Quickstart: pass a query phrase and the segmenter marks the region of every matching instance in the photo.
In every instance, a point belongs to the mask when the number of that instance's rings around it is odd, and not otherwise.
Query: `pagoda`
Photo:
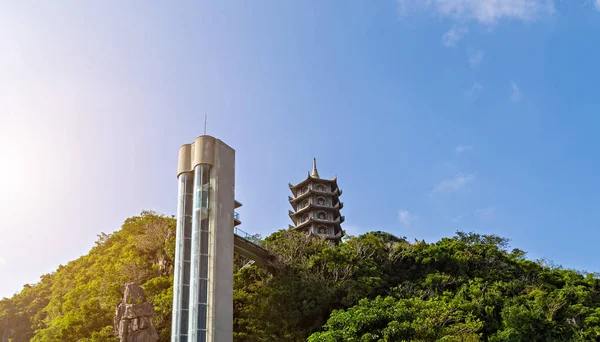
[[[294,224],[289,226],[289,229],[303,232],[310,236],[317,236],[337,241],[340,241],[343,235],[341,224],[344,220],[344,216],[341,216],[340,211],[343,207],[343,203],[339,199],[342,193],[337,184],[337,176],[330,180],[320,178],[317,171],[316,158],[313,161],[313,169],[306,179],[295,185],[289,184],[293,197],[289,196],[289,201],[293,209],[289,211],[289,215]]]

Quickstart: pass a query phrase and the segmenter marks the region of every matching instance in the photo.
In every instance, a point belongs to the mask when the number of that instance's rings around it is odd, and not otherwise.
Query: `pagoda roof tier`
[[[332,183],[334,184],[333,188],[337,188],[337,176],[335,176],[332,180],[324,179],[320,178],[320,177],[317,170],[316,162],[316,158],[313,158],[313,164],[312,173],[308,172],[307,178],[299,183],[295,185],[289,184],[289,186],[292,191],[297,188],[302,186],[313,181],[315,182],[319,182]]]
[[[340,227],[340,229],[335,235],[331,236],[326,234],[322,234],[314,233],[313,232],[309,230],[308,233],[309,236],[316,236],[339,240],[344,234],[344,232]],[[289,229],[292,230],[301,230],[296,227],[289,225]]]
[[[312,182],[319,183],[323,183],[334,184],[334,188],[338,187],[337,186],[337,176],[330,180],[312,176],[308,174],[307,178],[300,182],[295,185],[289,184],[289,189],[293,190],[310,183]]]
[[[342,209],[343,207],[343,202],[338,201],[334,206],[322,205],[320,204],[310,203],[306,206],[294,212],[297,213],[301,213],[309,209],[310,208],[314,208],[328,210],[334,209],[332,210],[338,211]]]
[[[293,221],[294,216],[295,217],[303,214],[305,210],[297,212],[294,212],[290,210],[289,209],[288,214]],[[337,217],[342,217],[339,210],[335,210],[335,209],[333,210],[323,210],[323,212],[332,212],[335,214],[334,217],[339,218]],[[328,209],[332,209],[330,206]],[[330,222],[332,221],[327,221]]]
[[[297,201],[305,198],[310,197],[311,193],[313,195],[328,195],[332,196],[337,197],[341,196],[343,192],[339,188],[335,188],[335,190],[331,191],[322,191],[314,189],[312,189],[294,198],[289,196],[288,196],[290,203],[293,203]]]
[[[332,221],[328,220],[324,220],[312,217],[298,225],[294,226],[290,226],[294,229],[299,229],[303,228],[307,226],[311,223],[320,224],[332,224],[341,229],[341,225],[345,220],[344,216],[341,216]]]
[[[340,230],[338,233],[333,236],[327,235],[328,234],[323,234],[315,233],[311,231],[309,231],[308,235],[310,236],[314,236],[323,237],[327,239],[331,239],[338,240],[342,238],[342,233],[344,232]]]

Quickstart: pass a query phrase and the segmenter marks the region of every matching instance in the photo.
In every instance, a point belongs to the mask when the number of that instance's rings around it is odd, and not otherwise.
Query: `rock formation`
[[[115,334],[119,337],[121,342],[154,342],[158,341],[159,337],[153,325],[152,320],[155,314],[154,308],[146,299],[144,291],[142,287],[128,282],[125,286],[123,301],[117,307],[114,323]]]

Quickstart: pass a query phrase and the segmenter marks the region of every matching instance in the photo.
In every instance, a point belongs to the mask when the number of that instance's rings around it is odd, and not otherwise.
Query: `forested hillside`
[[[172,295],[172,270],[174,251],[175,220],[148,212],[143,212],[140,216],[133,217],[126,220],[119,231],[109,235],[102,233],[95,245],[89,253],[57,269],[54,273],[42,276],[40,282],[34,285],[26,285],[20,293],[7,300],[0,301],[0,341],[37,341],[41,342],[60,341],[118,341],[113,335],[113,318],[117,304],[122,298],[122,287],[127,281],[142,284],[157,313],[154,321],[163,341],[169,340],[171,299]]]
[[[246,261],[236,257],[234,284],[234,341],[447,341],[597,341],[600,337],[600,281],[597,276],[549,266],[525,259],[525,253],[517,249],[507,250],[507,241],[499,237],[460,233],[434,243],[410,242],[386,233],[376,232],[349,238],[337,246],[316,238],[310,239],[298,233],[278,231],[261,242],[278,257],[272,275],[254,266],[242,267]],[[19,294],[0,301],[0,341],[117,341],[112,335],[112,319],[124,283],[133,282],[143,285],[149,300],[156,309],[155,325],[163,341],[169,341],[175,220],[149,212],[144,212],[139,216],[127,219],[120,230],[110,235],[102,234],[89,254],[58,268],[54,273],[42,276],[37,284],[25,286]]]

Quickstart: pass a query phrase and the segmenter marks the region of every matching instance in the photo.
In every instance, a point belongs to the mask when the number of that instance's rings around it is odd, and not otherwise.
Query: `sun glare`
[[[16,199],[22,183],[18,180],[26,171],[27,161],[21,150],[12,146],[5,145],[0,147],[0,198],[4,201],[10,201]]]

